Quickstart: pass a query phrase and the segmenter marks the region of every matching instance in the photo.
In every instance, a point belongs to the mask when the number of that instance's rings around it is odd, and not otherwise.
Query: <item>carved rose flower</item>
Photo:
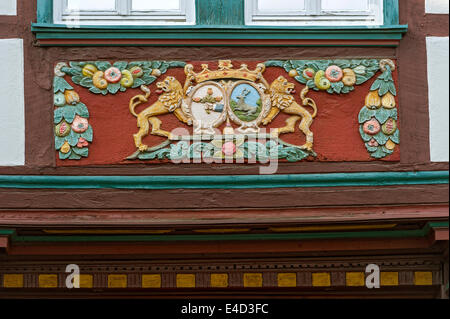
[[[73,131],[77,133],[83,133],[88,129],[89,125],[89,124],[88,120],[77,115],[74,120],[72,126],[71,126]]]

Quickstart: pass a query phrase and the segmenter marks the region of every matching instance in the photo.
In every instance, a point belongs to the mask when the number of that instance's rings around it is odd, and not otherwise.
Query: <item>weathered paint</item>
[[[196,0],[196,14],[197,18],[196,21],[197,25],[225,25],[229,26],[238,25],[245,25],[244,16],[244,1],[240,0]]]
[[[25,164],[25,130],[24,97],[24,71],[23,48],[23,39],[0,39],[0,68],[6,76],[0,77],[0,98],[2,102],[0,106],[0,121],[2,129],[2,133],[0,136],[0,166],[17,166]]]
[[[430,159],[434,162],[449,162],[449,77],[447,73],[442,70],[449,70],[449,37],[427,37],[428,72],[429,104],[430,124]]]
[[[41,23],[53,23],[53,1],[45,0],[37,0],[37,21]]]

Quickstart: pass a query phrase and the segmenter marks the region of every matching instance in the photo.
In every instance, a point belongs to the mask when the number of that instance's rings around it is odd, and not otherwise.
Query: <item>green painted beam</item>
[[[38,40],[140,40],[144,39],[155,40],[159,39],[170,40],[288,40],[400,40],[408,29],[408,25],[399,25],[399,0],[384,0],[384,25],[378,27],[368,26],[321,26],[314,27],[296,26],[245,26],[245,0],[196,0],[196,17],[197,25],[190,26],[82,26],[75,28],[53,24],[53,0],[37,0],[37,23],[32,23],[32,29]],[[97,44],[93,41],[88,44],[79,44],[83,46],[107,46],[108,44]],[[365,43],[364,46],[398,46],[390,43],[381,45],[374,43],[373,45]],[[254,44],[254,46],[271,46],[267,44]],[[209,46],[208,42],[196,45]],[[344,44],[341,46],[356,46],[354,45]],[[71,46],[71,44],[59,44],[65,46]],[[183,44],[174,43],[175,47]],[[317,44],[322,47],[328,44]],[[161,45],[148,43],[148,45]],[[134,44],[126,44],[131,47]],[[172,45],[166,43],[162,45]]]
[[[331,232],[309,233],[261,234],[220,234],[198,235],[146,235],[96,236],[12,236],[12,242],[166,242],[189,241],[240,241],[285,240],[298,240],[329,239],[384,238],[411,238],[424,237],[428,235],[430,229],[425,229],[413,230],[385,231],[349,232]]]
[[[430,222],[426,225],[429,226],[431,228],[449,228],[449,222],[447,221],[445,222]]]
[[[68,176],[4,175],[0,176],[0,188],[45,189],[148,189],[227,189],[284,188],[326,187],[373,186],[418,185],[449,184],[449,171],[421,171],[419,172],[389,172],[308,174],[286,175],[231,175],[189,176]]]
[[[177,26],[166,26],[162,28],[157,26],[97,26],[93,27],[83,26],[75,28],[68,28],[64,25],[60,25],[36,23],[32,25],[32,30],[36,35],[36,39],[115,39],[119,40],[124,39],[171,39],[175,40],[186,39],[206,40],[211,39],[217,40],[226,39],[231,39],[280,40],[400,40],[403,34],[407,32],[408,26],[404,25],[389,25],[378,27],[289,27],[283,27],[269,26],[265,27],[255,26],[223,26],[207,25],[187,26],[183,27]]]
[[[48,24],[52,24],[53,22],[53,0],[37,0],[37,19],[38,23]]]
[[[384,24],[387,25],[398,25],[399,23],[399,1],[397,0],[384,0]]]
[[[244,0],[196,0],[196,23],[199,25],[221,25],[225,26],[236,25],[245,25],[245,11]]]
[[[15,234],[15,230],[1,229],[0,230],[0,235],[8,236],[13,235]]]

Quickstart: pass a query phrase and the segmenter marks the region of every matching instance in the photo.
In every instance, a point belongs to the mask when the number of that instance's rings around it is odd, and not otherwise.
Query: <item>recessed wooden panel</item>
[[[244,287],[247,288],[259,288],[263,286],[263,275],[260,273],[245,273],[244,276]]]
[[[416,285],[421,286],[428,286],[433,285],[433,273],[431,272],[415,272],[414,279],[415,286]]]
[[[313,287],[327,287],[331,286],[331,278],[330,273],[313,273],[312,276],[312,283]]]
[[[20,274],[4,274],[3,277],[3,287],[6,288],[23,288],[24,286],[24,275]]]
[[[108,288],[127,288],[128,284],[127,283],[128,278],[127,275],[118,274],[116,275],[108,275]]]
[[[142,288],[161,288],[161,275],[159,274],[145,274],[147,275],[142,275]]]
[[[229,285],[229,275],[227,274],[211,274],[211,280],[210,278],[211,286],[211,287],[218,288],[227,288]]]
[[[42,288],[57,288],[58,286],[58,275],[54,274],[43,274],[39,275],[39,287]]]
[[[281,273],[283,274],[278,274],[278,287],[296,287],[297,285],[297,277],[296,273]]]
[[[176,278],[176,282],[177,288],[195,288],[196,286],[196,275],[194,274],[177,274]]]
[[[363,272],[347,272],[346,275],[346,285],[350,287],[358,287],[365,286],[365,273]]]
[[[398,286],[399,284],[399,273],[397,272],[381,272],[380,277],[380,282],[381,286]]]

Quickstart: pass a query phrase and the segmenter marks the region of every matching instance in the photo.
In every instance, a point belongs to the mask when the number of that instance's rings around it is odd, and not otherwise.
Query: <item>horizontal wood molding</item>
[[[149,189],[153,190],[176,189],[235,189],[290,188],[329,187],[391,186],[396,185],[433,185],[449,183],[449,171],[422,171],[420,172],[385,172],[351,173],[308,174],[290,175],[246,175],[224,176],[39,176],[31,175],[27,176],[7,175],[0,176],[0,188],[43,189]]]
[[[448,219],[449,206],[442,205],[384,206],[369,206],[297,208],[276,208],[276,218],[274,218],[274,209],[198,209],[194,210],[182,209],[177,210],[163,209],[132,210],[126,209],[99,210],[71,209],[62,209],[39,210],[32,209],[0,210],[0,225],[21,225],[21,227],[33,227],[37,226],[48,227],[85,227],[90,230],[94,227],[153,227],[185,227],[219,227],[232,225],[243,228],[253,226],[269,225],[271,227],[291,227],[298,224],[303,226],[320,223],[326,225],[336,222],[343,223],[361,222],[366,223],[382,221],[392,223],[404,222],[408,220],[417,222],[431,220],[443,220]]]
[[[408,230],[377,230],[355,231],[302,232],[282,233],[277,233],[223,234],[219,233],[213,234],[174,235],[167,234],[161,235],[95,235],[75,235],[71,234],[67,235],[22,235],[14,234],[10,237],[14,243],[35,242],[146,242],[201,241],[258,241],[267,240],[271,241],[286,240],[334,239],[371,238],[418,238],[428,236],[433,229],[438,228],[448,228],[448,222],[429,222],[422,229]]]
[[[85,26],[74,28],[68,28],[64,25],[59,25],[44,23],[33,23],[32,28],[40,45],[87,45],[91,46],[102,45],[140,45],[213,46],[217,45],[292,46],[299,45],[366,46],[398,46],[399,42],[408,29],[407,25],[388,25],[370,28],[365,26],[361,27],[271,27],[240,26],[236,25],[203,25],[183,27],[175,26],[166,26],[162,28],[158,26],[97,26],[93,27]]]

